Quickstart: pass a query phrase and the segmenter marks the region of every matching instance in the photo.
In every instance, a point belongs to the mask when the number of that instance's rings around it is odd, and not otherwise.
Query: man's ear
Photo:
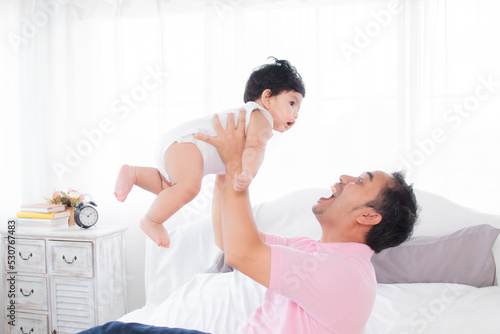
[[[271,97],[271,90],[269,89],[267,89],[263,91],[261,95],[261,100],[263,104],[266,109],[269,109],[270,105]]]
[[[363,210],[363,212],[357,217],[357,221],[360,225],[371,226],[377,225],[382,219],[382,215],[371,208],[367,208],[367,210]]]

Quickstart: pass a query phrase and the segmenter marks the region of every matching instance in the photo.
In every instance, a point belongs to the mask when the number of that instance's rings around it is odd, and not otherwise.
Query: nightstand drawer
[[[90,242],[81,242],[61,241],[49,240],[48,243],[50,256],[49,273],[58,274],[71,274],[72,276],[93,277],[93,244]]]
[[[45,251],[45,240],[39,240],[27,239],[17,238],[15,246],[16,260],[15,267],[18,273],[23,273],[27,272],[34,273],[42,273],[42,274],[46,272]],[[5,242],[6,247],[8,242]]]
[[[47,279],[44,277],[37,277],[17,276],[16,283],[16,296],[17,298],[16,303],[19,307],[24,309],[41,310],[46,311],[48,310],[47,285]]]
[[[16,315],[15,327],[13,326],[8,326],[7,334],[20,334],[33,333],[31,334],[40,333],[48,333],[48,319],[46,315],[31,314],[27,313],[18,312]]]

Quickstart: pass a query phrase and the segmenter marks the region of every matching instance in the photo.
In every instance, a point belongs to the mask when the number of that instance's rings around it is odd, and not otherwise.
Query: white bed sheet
[[[412,334],[416,333],[437,334],[451,333],[456,334],[467,334],[474,333],[489,334],[500,333],[500,287],[477,288],[465,285],[446,283],[423,283],[421,284],[379,284],[374,308],[366,328],[365,334]],[[262,301],[265,289],[239,272],[213,274],[197,274],[187,283],[175,291],[160,305],[146,307],[128,314],[119,320],[126,322],[138,322],[153,325],[193,329],[220,334],[232,334],[249,320]]]
[[[491,334],[500,332],[500,286],[477,288],[465,285],[446,283],[429,283],[425,284],[379,284],[375,305],[365,332],[367,334],[412,334],[416,333],[437,334],[451,333],[456,334],[468,334],[472,333]]]

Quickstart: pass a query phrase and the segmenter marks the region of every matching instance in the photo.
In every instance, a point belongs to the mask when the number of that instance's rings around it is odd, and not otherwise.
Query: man
[[[197,138],[215,146],[226,167],[226,174],[217,176],[213,204],[213,222],[216,245],[224,250],[227,264],[268,288],[262,305],[248,324],[237,333],[282,334],[362,333],[372,309],[376,293],[376,281],[373,267],[369,261],[373,253],[400,244],[411,235],[417,216],[417,205],[412,187],[407,185],[401,173],[366,172],[358,177],[343,175],[332,189],[333,195],[329,198],[320,198],[312,209],[322,229],[322,237],[316,241],[304,237],[286,238],[259,232],[253,219],[248,191],[235,191],[233,185],[234,176],[241,172],[242,153],[245,145],[244,117],[239,117],[237,126],[232,116],[228,116],[226,131],[215,115],[214,122],[217,138],[197,133]],[[113,322],[81,333],[199,333],[201,332]],[[114,326],[115,331],[106,330]]]
[[[358,177],[342,175],[339,182],[332,187],[333,195],[329,198],[320,198],[312,210],[322,228],[322,237],[317,241],[302,237],[296,238],[286,238],[259,233],[253,219],[248,191],[235,192],[232,184],[235,176],[241,172],[241,158],[245,141],[243,117],[239,117],[238,124],[234,127],[234,119],[228,117],[225,131],[216,115],[214,121],[217,137],[198,134],[197,138],[215,146],[226,166],[226,176],[218,176],[214,190],[213,221],[216,245],[225,251],[226,263],[264,286],[268,288],[263,304],[248,325],[241,329],[238,333],[362,333],[372,309],[376,293],[376,279],[370,259],[374,252],[398,245],[411,235],[417,216],[417,204],[412,187],[407,185],[401,173],[388,174],[380,171],[366,172]]]

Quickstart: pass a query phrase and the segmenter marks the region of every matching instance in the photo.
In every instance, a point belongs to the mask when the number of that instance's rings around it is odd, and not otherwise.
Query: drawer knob
[[[23,256],[21,252],[19,252],[19,257],[20,255],[21,259],[26,261],[30,259],[33,255],[31,252],[25,259]]]
[[[28,331],[30,332],[24,332],[23,327],[20,327],[21,333],[26,334],[33,333],[34,332],[34,328],[30,328],[32,329]]]
[[[74,256],[72,260],[70,261],[67,260],[64,254],[62,257],[62,258],[67,264],[71,264],[75,262],[77,260],[77,256]]]
[[[27,293],[24,292],[22,288],[21,287],[20,291],[23,296],[28,297],[35,292],[34,291],[33,289]]]

